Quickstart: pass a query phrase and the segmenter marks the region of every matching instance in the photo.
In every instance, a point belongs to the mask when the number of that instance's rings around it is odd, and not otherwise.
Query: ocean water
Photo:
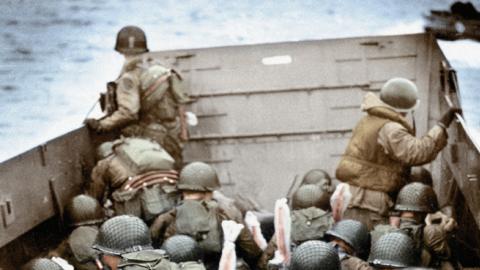
[[[150,49],[155,50],[273,42],[369,35],[413,33],[423,31],[423,16],[431,9],[447,9],[452,1],[444,0],[412,0],[396,1],[392,0],[336,1],[293,0],[261,1],[217,1],[199,0],[195,1],[151,0],[138,1],[116,0],[1,0],[0,8],[0,160],[5,160],[45,141],[80,126],[107,81],[114,79],[120,70],[123,58],[113,50],[116,32],[125,25],[133,24],[141,26],[147,33]],[[461,41],[441,43],[447,55],[457,69],[462,93],[462,102],[465,109],[465,117],[474,130],[480,130],[480,92],[476,90],[476,83],[480,77],[480,47],[478,43]],[[90,116],[100,116],[97,106]]]

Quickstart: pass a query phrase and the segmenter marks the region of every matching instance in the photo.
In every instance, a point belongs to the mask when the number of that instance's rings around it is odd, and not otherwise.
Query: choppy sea
[[[126,0],[1,0],[0,5],[0,160],[5,160],[47,140],[80,126],[87,113],[104,87],[105,82],[116,77],[123,60],[113,49],[116,32],[125,25],[133,24],[141,26],[146,32],[151,50],[185,48],[343,37],[368,35],[414,33],[423,31],[423,16],[431,9],[448,9],[452,1],[446,0],[388,0],[338,1],[292,0],[260,1],[252,0],[236,1],[202,0],[191,1],[155,0],[130,1]],[[480,130],[480,94],[476,82],[480,81],[480,44],[472,41],[455,41],[440,44],[458,72],[466,121],[475,130]],[[97,107],[91,116],[100,114]],[[480,3],[473,2],[478,8]]]

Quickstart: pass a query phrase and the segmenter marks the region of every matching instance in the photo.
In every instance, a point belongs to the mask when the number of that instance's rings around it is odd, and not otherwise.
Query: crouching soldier
[[[416,249],[420,251],[421,260],[419,265],[427,267],[437,267],[446,266],[450,257],[450,250],[447,242],[449,237],[449,233],[455,228],[456,223],[452,218],[448,218],[438,210],[438,204],[436,195],[431,187],[418,182],[409,184],[402,188],[398,195],[395,210],[399,212],[400,221],[398,229],[412,238],[415,244]],[[388,231],[394,231],[397,229],[387,225],[377,225],[372,233],[373,241],[376,241],[380,236]]]
[[[91,197],[86,195],[77,195],[68,203],[66,207],[64,220],[73,230],[67,238],[53,251],[49,253],[49,257],[60,257],[66,260],[73,265],[75,269],[84,270],[96,270],[95,261],[97,257],[97,253],[92,247],[98,233],[98,227],[105,221],[105,213],[98,201]]]
[[[308,240],[320,240],[324,238],[325,232],[331,228],[334,222],[331,214],[328,210],[329,206],[329,194],[322,190],[319,186],[311,184],[300,186],[300,188],[294,193],[292,200],[291,225],[291,231],[290,238],[291,244],[295,247]],[[264,251],[258,263],[258,268],[263,269],[268,269],[268,262],[273,258],[278,246],[276,240],[278,236],[274,235],[269,242],[267,247]]]
[[[148,227],[142,220],[137,217],[123,215],[109,219],[101,226],[93,248],[99,251],[99,256],[96,262],[98,269],[110,269],[114,270],[118,269],[139,270],[143,269],[162,270],[178,269],[176,264],[168,260],[165,251],[153,249]]]
[[[177,234],[187,235],[195,239],[205,254],[205,264],[208,269],[217,269],[222,249],[223,236],[220,223],[225,220],[235,220],[228,212],[220,207],[217,201],[212,199],[213,191],[220,188],[220,183],[217,175],[215,171],[210,165],[200,162],[193,162],[184,167],[181,172],[177,186],[183,197],[183,201],[172,210],[157,217],[150,228],[155,244],[161,245],[163,241]],[[242,229],[236,243],[240,250],[240,255],[249,261],[253,261],[259,256],[261,252],[247,229]]]
[[[355,128],[353,134],[336,170],[336,178],[349,184],[352,198],[344,215],[345,218],[358,220],[367,225],[371,231],[376,224],[388,224],[388,212],[393,203],[391,195],[397,193],[407,182],[409,167],[428,163],[435,159],[437,155],[447,144],[447,135],[446,128],[450,125],[459,109],[451,109],[444,114],[437,124],[424,136],[416,139],[414,129],[406,117],[407,113],[414,110],[418,103],[418,91],[414,83],[406,79],[400,78],[393,78],[385,83],[380,92],[380,98],[372,93],[366,93],[361,109],[368,114],[362,118]]]
[[[111,154],[105,158],[99,161],[92,171],[91,180],[87,186],[87,193],[94,197],[103,204],[107,199],[111,199],[113,203],[113,207],[116,215],[128,214],[137,216],[142,218],[148,222],[158,215],[169,210],[175,205],[177,197],[176,187],[177,173],[173,169],[174,159],[157,143],[148,139],[136,138],[123,138],[113,142],[112,146]]]
[[[370,235],[366,226],[359,221],[351,220],[342,220],[335,224],[331,229],[326,232],[326,237],[338,252],[342,270],[365,270],[372,269],[367,262],[362,260],[367,258],[370,250]]]
[[[168,153],[174,157],[177,170],[182,166],[182,151],[184,142],[188,139],[186,120],[184,112],[184,104],[191,101],[183,90],[181,77],[174,70],[164,67],[149,57],[145,33],[137,26],[126,26],[118,32],[115,48],[119,53],[125,56],[125,63],[118,78],[113,82],[107,83],[107,93],[103,108],[107,115],[100,119],[86,119],[85,123],[92,130],[99,132],[119,131],[124,136],[146,137],[156,141],[165,148]]]

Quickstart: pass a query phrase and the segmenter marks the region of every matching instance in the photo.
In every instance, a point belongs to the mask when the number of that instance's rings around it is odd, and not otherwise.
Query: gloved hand
[[[448,244],[448,237],[449,233],[453,231],[457,226],[457,224],[455,220],[439,211],[433,214],[428,214],[425,220],[426,224],[423,231],[423,239],[425,246],[439,257],[442,258],[446,258],[450,257],[451,252],[450,248]]]
[[[452,107],[446,112],[445,112],[439,121],[439,123],[442,127],[447,128],[449,127],[454,118],[456,113],[462,114],[462,110],[461,109],[456,107]]]
[[[101,126],[98,119],[88,118],[84,120],[84,124],[91,130],[98,132],[100,132],[102,131]]]
[[[224,241],[234,243],[242,230],[244,227],[244,225],[231,220],[223,220],[221,224],[224,236]]]

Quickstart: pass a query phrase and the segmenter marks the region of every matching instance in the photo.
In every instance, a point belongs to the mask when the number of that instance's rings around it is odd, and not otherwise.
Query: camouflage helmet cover
[[[162,246],[162,249],[165,250],[171,261],[178,263],[192,261],[197,261],[202,260],[202,253],[200,248],[198,244],[194,239],[189,236],[185,235],[176,235],[166,239]]]
[[[324,242],[316,240],[310,240],[312,241],[307,241],[298,246],[294,251],[292,255],[290,267],[291,270],[315,270],[319,269],[330,270],[337,270],[341,269],[340,266],[339,256],[335,250],[332,246]]]
[[[385,103],[392,107],[399,112],[407,112],[412,110],[416,108],[419,103],[418,96],[418,91],[416,85],[411,81],[407,79],[403,78],[392,78],[385,83],[381,89],[380,94],[380,99]]]
[[[401,232],[391,232],[382,236],[374,243],[368,260],[371,265],[378,267],[384,267],[401,268],[411,266],[415,266],[418,260],[418,254],[415,248],[415,242],[407,235]]]
[[[438,207],[437,197],[433,189],[429,186],[418,182],[414,182],[407,185],[402,188],[399,193],[396,201],[395,210],[400,211],[407,211],[427,213],[431,213],[437,211]]]
[[[217,174],[213,167],[205,163],[201,162],[192,162],[183,168],[180,173],[179,179],[177,186],[179,190],[206,191],[213,191],[221,187]]]
[[[293,194],[292,203],[292,208],[295,210],[299,209],[303,209],[311,207],[315,207],[320,208],[326,211],[329,207],[330,194],[329,194],[317,185],[311,184],[307,184],[309,185],[304,185],[298,188],[298,190]]]
[[[359,221],[349,219],[345,219],[338,222],[329,230],[326,233],[327,236],[332,236],[339,239],[344,241],[354,249],[356,254],[363,255],[368,254],[370,243],[370,234],[367,227]]]
[[[62,270],[63,268],[59,265],[53,261],[49,259],[45,258],[38,258],[40,259],[35,259],[29,263],[24,267],[21,269],[28,270]]]
[[[112,218],[108,220],[101,226],[93,247],[95,249],[103,253],[117,255],[138,251],[152,249],[150,234],[148,226],[139,218],[137,217],[125,215],[121,215]]]
[[[87,195],[82,194],[74,197],[72,199],[66,206],[65,211],[65,221],[71,226],[76,226],[93,225],[101,223],[105,220],[105,213],[99,203],[96,199],[92,197]]]
[[[146,37],[144,31],[140,28],[136,26],[125,26],[118,32],[115,46],[115,50],[121,53],[128,54],[136,54],[141,53],[148,52]]]

